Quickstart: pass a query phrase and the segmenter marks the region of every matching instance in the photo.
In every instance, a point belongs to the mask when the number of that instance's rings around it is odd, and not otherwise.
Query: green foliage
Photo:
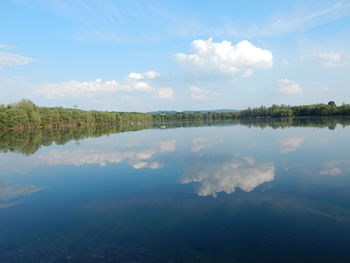
[[[190,113],[182,112],[179,112],[175,113],[170,113],[154,114],[153,117],[153,121],[156,122],[164,122],[185,121],[199,121],[203,120],[204,121],[227,120],[236,118],[238,114],[237,112],[212,112],[206,113],[198,112]]]
[[[336,103],[333,101],[329,101],[328,104],[329,106],[336,107]]]
[[[335,102],[331,101],[327,104],[323,104],[303,105],[299,106],[277,105],[273,105],[269,108],[262,106],[258,108],[244,110],[239,113],[238,117],[288,117],[311,116],[325,116],[350,115],[350,105],[344,104],[341,106],[336,106]]]
[[[12,129],[27,128],[50,127],[84,126],[99,124],[123,124],[145,122],[152,122],[153,118],[151,114],[132,112],[118,112],[96,111],[88,111],[76,109],[67,109],[60,107],[51,108],[47,107],[37,107],[35,104],[28,100],[23,100],[19,102],[5,106],[0,104],[0,128]]]

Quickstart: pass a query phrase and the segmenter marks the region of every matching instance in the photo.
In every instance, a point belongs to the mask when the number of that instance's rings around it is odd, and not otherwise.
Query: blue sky
[[[307,0],[301,1],[155,1],[131,0],[127,1],[107,0],[102,1],[84,0],[2,0],[0,6],[0,103],[7,104],[26,98],[42,106],[60,106],[90,109],[129,111],[217,109],[227,108],[242,109],[251,106],[278,104],[309,104],[335,100],[337,104],[350,102],[349,81],[350,57],[350,1]]]

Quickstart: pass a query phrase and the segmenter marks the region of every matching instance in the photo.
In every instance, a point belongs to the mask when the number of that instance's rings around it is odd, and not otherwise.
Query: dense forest
[[[54,127],[86,126],[114,124],[125,125],[143,123],[187,121],[202,121],[229,120],[249,118],[291,117],[312,116],[350,116],[350,104],[344,104],[337,106],[332,100],[327,104],[318,104],[297,106],[279,105],[273,105],[269,107],[248,108],[248,109],[236,112],[196,112],[190,113],[186,112],[166,113],[157,113],[157,114],[133,112],[117,112],[99,111],[93,110],[89,111],[76,109],[70,109],[59,107],[39,107],[28,100],[23,100],[17,103],[6,105],[0,105],[0,128],[7,129]]]

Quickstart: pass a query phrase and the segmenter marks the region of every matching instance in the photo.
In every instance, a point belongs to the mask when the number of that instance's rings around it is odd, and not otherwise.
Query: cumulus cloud
[[[153,71],[143,73],[138,73],[134,72],[129,74],[121,83],[116,80],[110,80],[104,81],[98,78],[98,79],[91,81],[86,81],[84,82],[73,80],[67,82],[55,83],[48,83],[40,85],[35,92],[35,94],[44,96],[48,98],[69,97],[80,97],[85,96],[89,97],[104,94],[113,94],[119,92],[141,92],[153,94],[156,98],[165,99],[174,98],[174,91],[170,88],[155,88],[147,81],[156,79],[160,73]]]
[[[191,50],[194,52],[191,54],[179,53],[175,55],[178,62],[184,65],[185,69],[191,72],[195,72],[197,74],[223,74],[231,76],[238,76],[247,77],[251,75],[255,69],[270,69],[273,64],[273,59],[272,54],[270,51],[256,47],[248,41],[246,40],[241,41],[234,45],[230,41],[214,42],[210,37],[208,40],[194,40],[191,44]]]
[[[190,86],[189,88],[190,94],[192,99],[197,100],[201,100],[208,99],[214,95],[211,91],[199,88],[200,87],[194,86]]]
[[[281,153],[288,153],[294,151],[296,151],[301,145],[304,141],[304,138],[302,137],[292,137],[279,141],[280,147],[280,148]]]
[[[4,67],[8,67],[18,65],[22,65],[35,61],[34,59],[20,54],[13,54],[4,52],[0,52],[0,68]]]
[[[300,87],[300,86],[296,81],[287,79],[280,79],[279,82],[279,88],[278,90],[283,93],[290,94],[299,94],[303,93],[303,91]]]
[[[190,171],[183,176],[180,181],[181,183],[186,184],[194,182],[200,184],[198,185],[197,194],[200,196],[212,196],[216,197],[219,192],[224,192],[228,194],[235,192],[235,188],[239,188],[246,192],[250,192],[263,183],[272,181],[274,179],[275,171],[274,165],[271,163],[256,163],[254,159],[249,157],[244,157],[224,163],[211,163],[207,161],[191,167]]]
[[[330,52],[326,53],[320,53],[318,56],[319,60],[320,60],[322,65],[326,67],[335,67],[339,66],[339,61],[340,63],[341,58],[340,54],[333,52]]]

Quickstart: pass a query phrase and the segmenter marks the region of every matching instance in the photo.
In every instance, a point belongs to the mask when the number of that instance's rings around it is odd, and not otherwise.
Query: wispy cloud
[[[17,185],[11,184],[7,182],[1,181],[0,184],[0,201],[8,200],[16,198],[22,196],[29,195],[33,193],[37,192],[43,189],[43,188],[37,186],[31,185]]]
[[[1,44],[0,42],[0,49],[12,49],[15,47],[7,44]]]
[[[52,12],[76,22],[75,33],[71,36],[78,40],[86,41],[109,42],[150,41],[158,41],[176,37],[176,38],[221,37],[242,39],[253,38],[270,37],[282,34],[307,30],[350,15],[350,2],[339,2],[330,6],[317,10],[305,12],[302,14],[284,13],[270,22],[263,24],[251,24],[247,23],[238,27],[235,18],[219,17],[214,24],[204,20],[194,14],[188,15],[162,7],[148,1],[120,1],[116,2],[110,1],[104,1],[103,4],[88,0],[72,1],[65,0],[57,1],[47,1],[35,0],[30,2],[31,7],[35,4],[46,8]],[[27,1],[17,1],[24,5],[30,5]],[[265,20],[270,21],[272,17],[266,17]]]
[[[284,12],[279,18],[272,19],[268,16],[267,18],[270,22],[263,24],[248,24],[237,26],[237,21],[233,18],[226,18],[218,25],[209,24],[195,17],[185,17],[181,15],[175,16],[163,10],[161,13],[168,21],[168,26],[174,34],[178,36],[189,37],[207,36],[216,37],[224,37],[228,38],[232,37],[238,39],[249,39],[265,37],[272,37],[288,33],[305,31],[310,29],[315,28],[350,15],[350,2],[339,2],[321,9],[296,14]]]
[[[19,54],[13,54],[4,52],[0,52],[0,68],[4,67],[8,67],[18,65],[22,65],[35,61],[35,59]]]
[[[189,87],[190,95],[193,100],[204,100],[209,99],[215,96],[217,96],[218,95],[209,90],[203,89],[202,89],[197,86],[192,85],[192,86]]]
[[[319,60],[320,60],[322,65],[326,67],[335,67],[339,66],[339,64],[341,60],[341,55],[337,53],[333,52],[330,52],[326,53],[320,53],[318,56]]]
[[[268,25],[260,29],[258,35],[265,36],[271,36],[283,33],[298,32],[306,30],[320,26],[332,21],[337,20],[346,16],[350,16],[350,2],[345,3],[341,2],[337,3],[324,9],[311,12],[312,13],[293,17],[279,19]]]

